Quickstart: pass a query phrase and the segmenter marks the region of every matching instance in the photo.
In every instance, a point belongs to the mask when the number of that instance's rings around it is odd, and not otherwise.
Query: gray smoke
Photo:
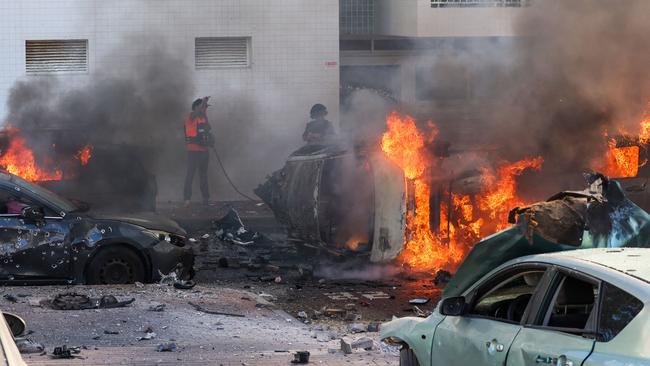
[[[193,83],[189,68],[184,59],[174,56],[165,43],[148,40],[149,45],[128,57],[120,57],[121,63],[92,73],[85,79],[76,82],[73,77],[59,78],[48,76],[26,78],[16,83],[11,89],[7,104],[9,112],[4,121],[22,130],[29,146],[35,150],[37,158],[48,158],[55,161],[65,160],[85,144],[113,148],[117,151],[122,146],[134,147],[138,157],[149,173],[157,175],[159,182],[184,171],[184,151],[183,118],[193,97]],[[112,169],[126,180],[145,172],[119,171],[120,167],[106,166],[105,169]]]

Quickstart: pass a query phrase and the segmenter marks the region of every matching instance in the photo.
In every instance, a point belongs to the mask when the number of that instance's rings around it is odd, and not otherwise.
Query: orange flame
[[[88,145],[85,145],[84,147],[75,154],[75,158],[80,161],[81,165],[85,166],[86,165],[87,165],[92,155],[92,146]]]
[[[61,180],[63,175],[61,170],[49,171],[38,166],[35,159],[33,151],[27,147],[25,140],[20,134],[20,130],[8,126],[5,130],[11,138],[7,148],[0,157],[0,164],[5,170],[26,180],[34,182],[36,181]]]
[[[427,156],[424,142],[431,143],[437,134],[437,128],[430,123],[433,133],[426,137],[417,127],[413,118],[407,116],[403,117],[394,112],[387,117],[387,132],[382,136],[381,147],[386,156],[403,170],[407,181],[407,199],[412,200],[415,207],[407,212],[406,223],[406,236],[404,248],[398,260],[413,269],[422,271],[442,269],[453,270],[459,265],[473,244],[477,242],[482,236],[507,227],[507,216],[510,209],[525,204],[516,194],[516,177],[520,175],[527,169],[540,169],[543,162],[541,157],[503,164],[493,171],[484,168],[482,183],[482,193],[474,196],[451,193],[449,202],[442,202],[439,207],[440,224],[434,233],[431,226],[431,209],[430,205],[431,187],[426,173],[436,168],[436,161]]]

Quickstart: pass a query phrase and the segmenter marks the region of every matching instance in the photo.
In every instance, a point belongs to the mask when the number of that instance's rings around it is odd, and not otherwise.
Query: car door
[[[529,317],[530,322],[519,332],[512,345],[508,358],[507,365],[527,365],[580,366],[592,351],[595,342],[600,282],[596,279],[568,270],[554,270],[553,279],[535,316]]]
[[[503,270],[487,279],[468,293],[466,298],[469,309],[463,316],[447,316],[437,327],[434,335],[431,363],[435,365],[505,365],[509,348],[522,327],[521,322],[529,310],[529,305],[537,299],[536,291],[545,278],[546,267],[541,265],[518,265]]]
[[[70,275],[70,254],[66,244],[67,230],[63,219],[42,203],[19,190],[13,190],[7,187],[0,187],[0,280],[18,280],[22,278],[37,278],[42,277],[64,279]],[[44,221],[39,223],[26,220],[16,207],[20,208],[29,206],[44,210],[45,217]]]

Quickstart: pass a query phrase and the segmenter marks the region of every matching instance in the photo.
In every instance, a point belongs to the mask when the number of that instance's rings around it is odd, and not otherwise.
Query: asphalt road
[[[345,355],[341,352],[338,337],[346,334],[334,332],[334,339],[324,343],[315,338],[314,325],[306,325],[258,297],[254,292],[225,288],[220,286],[200,285],[191,290],[178,290],[166,285],[151,284],[140,287],[134,286],[19,287],[3,287],[3,295],[10,294],[19,298],[15,303],[4,299],[0,301],[3,310],[21,315],[28,323],[28,338],[43,344],[46,352],[24,355],[29,365],[289,365],[295,351],[310,351],[313,363],[323,365],[396,365],[399,361],[391,352],[356,350],[353,354]],[[120,299],[136,298],[132,304],[122,308],[86,310],[55,310],[40,304],[57,293],[71,291],[94,297],[110,294]],[[63,345],[70,347],[81,346],[81,351],[76,359],[52,359],[51,354],[54,347]],[[204,309],[243,315],[239,316],[214,315],[198,310],[189,303],[199,304]],[[173,342],[178,348],[173,352],[157,352],[158,344]],[[367,335],[378,342],[378,333],[348,335],[353,339]],[[147,330],[156,334],[151,340],[137,340],[146,335]],[[164,311],[149,311],[150,307],[163,304]]]

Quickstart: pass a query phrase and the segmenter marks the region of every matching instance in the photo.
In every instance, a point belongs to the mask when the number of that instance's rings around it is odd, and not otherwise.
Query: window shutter
[[[88,40],[28,40],[25,42],[26,52],[26,70],[27,74],[46,73],[71,72],[88,72]]]
[[[196,69],[228,68],[246,67],[250,67],[250,48],[251,38],[247,37],[201,37],[195,39],[195,65]]]

